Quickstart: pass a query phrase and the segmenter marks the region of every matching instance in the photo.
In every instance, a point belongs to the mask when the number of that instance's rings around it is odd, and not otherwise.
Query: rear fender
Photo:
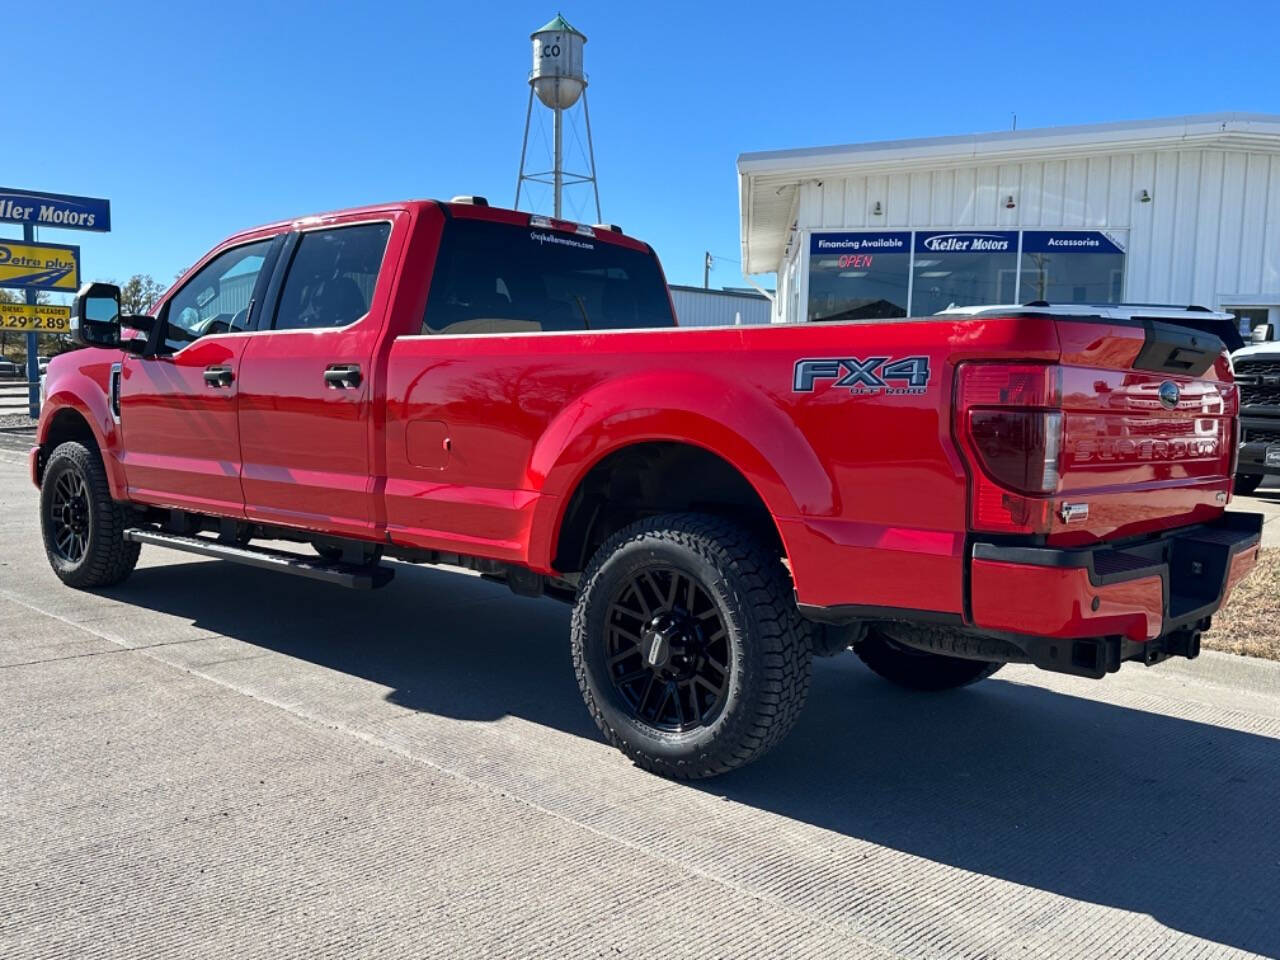
[[[613,452],[636,443],[666,441],[690,444],[714,453],[740,472],[774,516],[831,516],[840,512],[837,486],[811,445],[785,412],[759,392],[704,373],[666,371],[613,379],[574,399],[548,424],[530,456],[529,487],[542,492],[533,520],[530,539],[530,563],[536,569],[548,571],[571,495],[593,466]]]

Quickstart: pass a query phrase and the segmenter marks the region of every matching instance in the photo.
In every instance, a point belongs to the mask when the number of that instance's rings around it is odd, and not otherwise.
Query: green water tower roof
[[[550,32],[561,32],[575,34],[581,36],[585,39],[585,34],[583,34],[567,22],[562,14],[558,13],[555,17],[545,25],[534,32],[531,37],[541,33]]]

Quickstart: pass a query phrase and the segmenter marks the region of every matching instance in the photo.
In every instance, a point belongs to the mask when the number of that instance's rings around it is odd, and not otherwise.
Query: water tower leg
[[[554,215],[555,219],[562,219],[562,196],[563,180],[562,157],[562,117],[563,111],[557,107],[554,111]]]
[[[596,223],[603,223],[603,218],[601,212],[595,162],[587,97],[587,92],[584,88],[582,95],[583,109],[587,136],[591,178],[597,211]]]
[[[517,188],[513,209],[518,209],[519,205],[521,190],[524,178],[524,173],[527,150],[527,143],[530,129],[532,105],[534,96],[534,91],[531,85],[526,117],[526,123],[522,145],[520,164],[518,173]]]

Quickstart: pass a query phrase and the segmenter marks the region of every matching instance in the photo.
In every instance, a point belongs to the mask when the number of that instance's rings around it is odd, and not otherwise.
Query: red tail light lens
[[[971,523],[975,529],[1003,532],[1048,533],[1052,518],[1052,496],[1059,490],[1062,428],[1060,367],[1035,364],[962,364],[958,371],[956,416],[957,433],[970,461],[973,491]]]
[[[1034,495],[1057,492],[1059,477],[1059,450],[1063,415],[1059,412],[1007,410],[974,410],[969,415],[969,431],[975,448],[987,473],[1000,485],[1018,492]]]

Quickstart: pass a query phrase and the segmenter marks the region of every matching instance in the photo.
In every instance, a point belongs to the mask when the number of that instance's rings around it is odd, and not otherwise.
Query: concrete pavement
[[[696,786],[668,783],[637,770],[599,740],[584,711],[569,666],[566,607],[517,597],[472,576],[403,567],[391,587],[367,595],[149,548],[128,584],[96,595],[65,589],[49,572],[38,541],[35,498],[17,453],[0,451],[0,730],[0,957],[278,956],[1029,957],[1199,957],[1280,955],[1280,666],[1217,655],[1146,669],[1132,665],[1100,684],[1012,667],[974,688],[945,695],[913,696],[876,680],[851,657],[819,662],[807,711],[789,741],[750,769]]]

